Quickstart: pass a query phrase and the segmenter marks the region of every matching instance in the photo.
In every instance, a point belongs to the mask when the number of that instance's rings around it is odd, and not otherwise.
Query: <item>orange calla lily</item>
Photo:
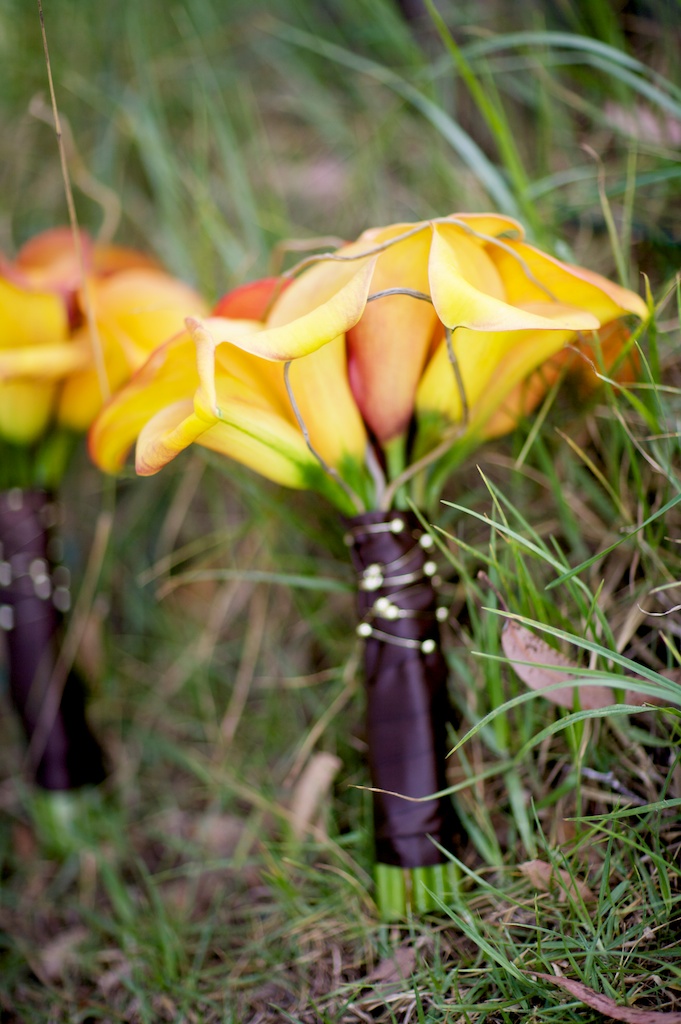
[[[446,437],[478,441],[509,428],[542,397],[550,375],[536,372],[570,345],[587,351],[598,332],[610,332],[613,360],[628,335],[620,320],[628,313],[643,318],[647,311],[640,297],[592,272],[560,261],[525,243],[521,226],[510,218],[492,214],[454,215],[436,220],[371,229],[333,254],[310,257],[293,275],[254,283],[225,297],[207,320],[191,315],[186,322],[195,347],[193,354],[187,338],[166,347],[107,405],[91,435],[92,457],[106,469],[119,467],[134,436],[138,435],[137,471],[153,473],[193,441],[220,450],[275,480],[294,486],[309,486],[315,470],[324,474],[340,506],[374,505],[393,499],[386,478],[404,473],[409,460],[439,455]],[[406,458],[395,461],[396,444]]]

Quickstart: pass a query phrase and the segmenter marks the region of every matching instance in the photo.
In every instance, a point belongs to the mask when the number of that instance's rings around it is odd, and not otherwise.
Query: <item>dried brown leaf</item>
[[[63,979],[68,967],[74,964],[78,947],[83,943],[88,936],[88,930],[81,926],[77,926],[61,933],[43,946],[38,955],[42,975],[52,983]]]
[[[233,815],[214,812],[215,813],[207,813],[196,819],[194,834],[195,841],[210,855],[217,858],[227,858],[232,856],[243,836],[245,825],[244,820]]]
[[[637,1009],[620,1005],[610,998],[594,991],[586,985],[568,978],[535,972],[527,971],[528,974],[562,988],[575,998],[609,1018],[629,1024],[681,1024],[681,1012],[672,1011],[668,1012]]]
[[[669,114],[661,114],[641,102],[631,107],[626,107],[607,99],[604,109],[608,123],[631,137],[648,144],[660,146],[666,145],[676,147],[681,146],[681,121]]]
[[[525,627],[511,619],[507,619],[502,630],[502,648],[518,677],[532,690],[540,690],[579,676],[579,666]],[[582,685],[576,688],[566,687],[543,695],[546,699],[559,706],[572,710],[575,705],[575,689],[579,706],[585,710],[592,710],[609,706],[617,703],[615,689],[597,685]],[[639,705],[657,703],[654,697],[627,688],[623,701],[628,704]],[[559,668],[569,670],[561,672]]]
[[[586,883],[578,879],[573,878],[567,870],[559,869],[548,863],[538,859],[533,859],[520,864],[519,869],[529,880],[532,885],[540,891],[555,892],[559,902],[565,902],[570,894],[574,898],[580,898],[585,901],[591,901],[596,898]]]
[[[375,968],[364,979],[367,985],[390,984],[407,980],[414,971],[416,964],[416,952],[413,946],[402,946],[397,949],[392,957],[381,960]]]
[[[292,834],[297,838],[301,838],[317,816],[322,803],[328,795],[334,779],[342,764],[339,758],[327,752],[317,752],[309,761],[294,788],[290,804]]]

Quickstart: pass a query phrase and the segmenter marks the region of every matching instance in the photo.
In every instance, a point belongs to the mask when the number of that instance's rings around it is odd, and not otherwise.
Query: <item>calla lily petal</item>
[[[329,465],[340,468],[346,459],[358,465],[364,462],[368,434],[348,381],[347,360],[345,340],[341,335],[319,350],[291,363],[289,374],[290,387],[300,416],[308,431],[312,446]]]
[[[64,341],[57,344],[32,345],[14,349],[5,349],[0,347],[0,380],[7,380],[22,377],[40,380],[58,380],[83,368],[88,362],[90,357],[89,346],[85,343]]]
[[[63,303],[58,296],[47,292],[30,292],[0,276],[0,350],[33,345],[47,345],[65,341],[68,329],[68,317]]]
[[[521,381],[512,388],[502,403],[482,426],[480,438],[489,439],[496,438],[510,432],[516,428],[524,417],[529,416],[554,384],[560,374],[563,363],[560,357],[569,350],[564,349],[552,359],[548,360],[527,378]]]
[[[479,431],[510,392],[537,367],[562,349],[575,336],[573,331],[564,329],[491,332],[474,332],[464,328],[456,331],[453,336],[453,348],[464,390],[468,413],[467,429],[472,433]],[[445,346],[441,345],[426,369],[417,396],[417,411],[420,413],[438,411],[452,422],[461,422],[465,412],[462,400]],[[557,324],[563,324],[566,315],[561,304],[540,304],[537,316],[544,320],[552,313]]]
[[[36,381],[21,378],[0,383],[0,437],[17,444],[31,444],[43,433],[52,413],[56,394],[56,386],[53,381],[45,380]]]
[[[632,313],[644,320],[648,314],[647,307],[641,298],[631,290],[622,287],[594,272],[563,262],[523,242],[508,240],[504,249],[490,246],[490,255],[498,267],[506,286],[508,301],[521,304],[532,301],[545,302],[547,298],[589,310],[598,318],[599,325],[617,318],[626,313]]]
[[[269,277],[260,279],[238,287],[225,294],[216,304],[211,311],[211,316],[240,320],[264,320],[271,304],[292,282],[282,277]]]
[[[98,368],[93,364],[89,330],[85,325],[73,334],[73,344],[83,347],[88,353],[87,364],[65,377],[57,406],[57,420],[63,425],[75,431],[85,431],[99,412],[109,394],[115,393],[130,377],[131,368],[124,350],[118,343],[118,334],[103,323],[98,325],[98,343],[101,347],[109,393],[103,394]]]
[[[375,264],[375,257],[362,262],[358,270],[353,263],[350,279],[345,283],[326,301],[322,302],[310,311],[289,322],[277,324],[275,318],[279,303],[275,306],[267,328],[259,332],[246,334],[243,338],[235,337],[230,328],[223,326],[231,322],[214,318],[207,319],[203,324],[213,335],[217,345],[225,341],[263,358],[278,361],[286,361],[303,356],[318,349],[344,333],[356,324],[364,311]],[[296,281],[282,296],[282,302],[290,298],[296,287]],[[277,326],[268,326],[274,322]]]
[[[506,302],[506,288],[498,270],[488,253],[488,243],[472,232],[468,233],[465,225],[445,223],[434,225],[431,253],[434,269],[437,263],[438,253],[443,250],[452,270],[457,274],[457,278],[450,278],[448,286],[450,290],[457,287],[459,277],[476,290],[501,302]],[[442,243],[446,243],[446,250]]]
[[[384,250],[404,236],[412,237],[416,234],[430,232],[428,221],[417,224],[399,224],[367,230],[354,242],[343,246],[335,253],[313,258],[315,262],[290,283],[289,287],[277,297],[267,318],[268,327],[277,327],[297,320],[310,311],[334,298],[345,284],[352,280],[366,261],[373,261],[374,267],[380,253],[375,250]]]
[[[245,339],[262,331],[263,327],[259,321],[241,320],[230,320],[212,317],[203,321],[189,316],[186,320],[187,328],[196,346],[196,361],[200,384],[198,395],[198,400],[208,413],[217,417],[219,413],[217,395],[216,372],[216,350],[219,345],[229,344],[246,350]]]
[[[183,399],[161,409],[142,427],[137,441],[135,467],[137,474],[143,476],[148,476],[156,473],[209,429],[212,423],[196,414],[192,400]]]
[[[73,230],[69,227],[60,226],[43,231],[26,242],[19,251],[13,265],[13,270],[27,286],[61,292],[75,292],[82,285],[83,267],[88,275],[104,277],[132,268],[159,268],[158,262],[146,254],[130,248],[106,244],[95,244],[86,232],[79,231],[82,263],[75,244]]]
[[[480,332],[537,329],[549,330],[568,329],[573,331],[595,329],[601,324],[589,311],[562,306],[563,315],[560,322],[503,301],[469,283],[463,262],[444,231],[435,224],[430,255],[429,272],[432,299],[439,317],[445,325],[451,328],[463,327]]]
[[[146,423],[166,406],[183,399],[190,402],[199,384],[194,344],[188,333],[183,333],[158,348],[136,374],[104,407],[90,429],[88,440],[89,452],[94,463],[106,472],[114,473],[120,470],[131,447]]]
[[[91,293],[97,322],[106,326],[124,352],[131,371],[141,365],[156,347],[183,330],[185,318],[190,311],[199,316],[208,310],[204,301],[194,289],[160,270],[145,268],[124,270],[99,282],[92,282]]]
[[[506,215],[484,213],[480,214],[462,213],[464,214],[454,214],[448,218],[443,218],[443,223],[451,222],[465,224],[480,240],[491,237],[493,238],[502,236],[515,237],[521,241],[525,235],[524,227],[515,219]]]
[[[201,400],[208,409],[216,407],[215,350],[224,343],[223,368],[231,368],[230,348],[236,345],[256,361],[241,365],[240,379],[259,378],[259,390],[266,389],[272,407],[279,410],[284,396],[282,375],[277,385],[262,365],[258,368],[258,356],[274,359],[273,350],[275,345],[280,354],[278,358],[290,358],[301,337],[304,341],[304,358],[296,358],[290,369],[290,384],[298,412],[308,431],[313,447],[328,464],[338,467],[347,457],[359,463],[363,460],[366,443],[366,431],[348,383],[344,332],[362,316],[375,264],[373,259],[359,264],[335,264],[334,288],[325,302],[321,302],[311,313],[270,328],[254,322],[212,318],[188,323],[197,345],[197,360],[202,386]],[[283,306],[289,316],[296,308],[299,281],[294,281],[275,304],[269,324],[284,318]],[[287,419],[294,420],[293,411],[286,396]]]
[[[93,257],[93,273],[99,277],[107,277],[127,269],[162,269],[158,261],[147,254],[131,248],[109,244],[101,244],[97,243],[94,248]]]
[[[284,451],[274,449],[259,439],[243,431],[224,424],[218,424],[206,432],[198,441],[202,446],[226,456],[255,471],[260,475],[280,485],[296,489],[304,489],[312,487],[322,491],[324,482],[320,475],[319,467],[288,456]]]
[[[292,363],[290,369],[290,386],[298,412],[308,431],[312,445],[327,463],[337,466],[347,457],[362,461],[366,443],[366,432],[347,383],[346,360],[344,338],[340,336],[319,349]],[[244,350],[243,338],[250,337],[256,339],[263,330],[262,324],[252,321],[218,320],[214,317],[201,322],[191,319],[186,322],[197,348],[197,365],[201,384],[195,399],[206,415],[226,415],[228,410],[219,408],[217,388],[226,373],[259,394],[273,412],[291,425],[297,422],[290,400],[285,391],[283,371],[249,352],[239,350],[230,342],[233,338]]]
[[[0,278],[0,437],[18,444],[32,444],[46,428],[55,405],[56,389],[54,382],[85,364],[89,354],[87,349],[68,341],[68,317],[64,304],[58,296],[43,292],[32,292],[5,278]]]
[[[194,441],[238,461],[273,481],[292,487],[309,487],[311,479],[320,472],[318,464],[307,448],[299,431],[266,408],[258,404],[258,396],[251,394],[236,381],[221,381],[220,403],[225,412],[220,420],[197,413],[195,405],[187,400],[182,400],[164,408],[147,423],[140,433],[137,445],[136,470],[141,475],[151,475],[159,470]]]
[[[352,392],[363,418],[380,442],[386,441],[404,432],[411,418],[417,384],[423,369],[437,321],[437,314],[430,303],[407,295],[385,295],[368,304],[358,324],[347,333],[348,369]],[[378,257],[371,287],[372,296],[396,287],[428,294],[427,266],[431,232],[424,231],[393,245]]]
[[[498,408],[502,406],[508,395],[537,368],[561,350],[572,339],[572,332],[562,331],[529,331],[516,333],[510,339],[499,336],[491,340],[497,351],[499,357],[486,386],[479,394],[470,415],[468,430],[473,435],[480,433],[487,422]],[[504,349],[506,354],[502,356]]]
[[[226,454],[272,480],[293,487],[306,487],[323,474],[319,464],[308,448],[298,428],[273,411],[260,395],[233,378],[222,378],[219,383],[218,394],[221,410],[220,423],[201,438],[201,443]]]
[[[567,370],[580,395],[597,387],[600,382],[597,370],[602,367],[607,376],[611,374],[620,354],[630,335],[622,321],[613,321],[600,329],[595,337],[585,336],[573,341],[541,365],[528,377],[520,382],[508,395],[500,408],[496,410],[484,426],[483,433],[484,438],[493,438],[509,432],[515,428],[523,418],[529,416],[561,374]],[[638,363],[634,349],[614,372],[616,381],[623,382],[636,380]]]
[[[71,228],[67,227],[56,227],[42,232],[27,241],[19,251],[13,265],[14,272],[24,285],[35,290],[48,290],[65,294],[75,292],[82,284],[83,266],[88,274],[92,268],[94,246],[90,237],[84,232],[79,232],[82,262],[78,253]]]

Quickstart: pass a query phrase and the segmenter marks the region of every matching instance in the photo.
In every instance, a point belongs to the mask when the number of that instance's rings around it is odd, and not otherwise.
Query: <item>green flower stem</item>
[[[79,440],[79,435],[63,429],[54,429],[45,434],[37,441],[32,444],[16,444],[0,437],[0,491],[6,491],[18,486],[23,489],[40,489],[48,491],[55,491],[62,479],[74,450]]]
[[[396,480],[404,473],[406,466],[406,435],[402,434],[385,443],[383,447],[386,461],[387,477],[389,482]],[[392,506],[398,508],[407,508],[405,487],[400,487],[393,495]]]
[[[439,910],[442,902],[446,903],[451,902],[452,894],[457,890],[459,878],[455,863],[449,862],[430,866],[406,869],[396,866],[377,863],[375,869],[376,902],[381,919],[388,922],[404,919],[412,914],[423,914]]]

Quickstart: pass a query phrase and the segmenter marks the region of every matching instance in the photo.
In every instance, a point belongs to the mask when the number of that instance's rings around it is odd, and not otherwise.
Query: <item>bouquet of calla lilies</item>
[[[182,327],[185,310],[206,308],[197,292],[168,274],[152,259],[136,250],[95,243],[86,235],[59,228],[42,233],[26,243],[13,261],[0,256],[0,630],[6,637],[9,689],[27,734],[32,775],[43,788],[62,791],[100,782],[105,774],[101,749],[87,726],[83,687],[74,668],[59,663],[61,625],[70,605],[68,568],[60,564],[56,494],[77,434],[86,430],[112,391],[124,383],[162,341]]]
[[[561,262],[524,241],[522,226],[511,218],[492,214],[458,214],[418,223],[373,228],[337,251],[308,257],[282,276],[258,281],[224,295],[209,317],[187,307],[184,330],[162,344],[102,411],[89,432],[90,455],[100,468],[116,473],[136,439],[136,469],[141,476],[156,473],[192,443],[199,443],[285,486],[314,489],[335,505],[345,521],[346,539],[357,575],[359,637],[364,638],[369,755],[374,799],[378,903],[385,917],[429,905],[429,893],[445,893],[451,865],[448,855],[462,839],[443,771],[449,702],[438,628],[446,612],[439,606],[431,541],[418,512],[431,508],[443,484],[461,459],[483,440],[507,432],[535,408],[574,348],[581,349],[580,373],[596,381],[595,365],[607,371],[630,338],[624,316],[646,317],[646,305],[637,295],[586,269]]]
[[[606,372],[621,356],[629,336],[625,317],[645,318],[646,304],[635,294],[590,271],[560,261],[526,242],[522,227],[512,218],[491,214],[458,214],[427,221],[371,229],[336,251],[308,257],[286,274],[242,286],[222,298],[209,317],[189,302],[184,311],[185,329],[168,338],[105,406],[90,430],[89,449],[96,464],[110,473],[119,470],[135,440],[137,473],[154,474],[193,442],[221,453],[285,487],[313,489],[339,508],[358,579],[358,634],[364,639],[369,759],[373,783],[378,906],[386,917],[429,906],[429,893],[446,893],[450,852],[463,837],[446,790],[444,763],[448,710],[446,665],[440,646],[440,623],[447,613],[439,605],[431,538],[420,524],[458,462],[484,440],[507,432],[534,409],[577,347],[586,358],[576,362],[581,376],[597,381],[594,365]]]

